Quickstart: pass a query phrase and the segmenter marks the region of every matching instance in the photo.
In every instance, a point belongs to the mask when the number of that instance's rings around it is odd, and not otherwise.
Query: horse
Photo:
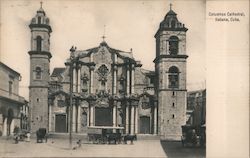
[[[121,139],[122,139],[121,133],[111,133],[113,134],[108,134],[107,138],[109,145],[111,141],[114,141],[115,145],[118,140],[118,143],[121,143]]]
[[[133,143],[134,142],[132,141],[137,140],[137,136],[135,135],[125,135],[124,138],[124,143],[127,144],[127,141],[130,140],[131,142],[132,145]]]

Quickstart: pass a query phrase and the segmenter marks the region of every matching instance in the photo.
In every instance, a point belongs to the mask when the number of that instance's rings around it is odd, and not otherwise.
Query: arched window
[[[37,36],[36,41],[37,51],[41,51],[42,40],[41,36]]]
[[[41,79],[41,73],[42,71],[40,67],[36,67],[35,72],[35,78],[37,79]]]
[[[173,20],[171,22],[171,28],[175,28],[175,24],[176,22],[177,21]]]
[[[169,54],[172,55],[177,55],[178,53],[178,45],[179,41],[178,37],[174,36],[171,36],[169,40]]]
[[[38,20],[38,24],[41,24],[41,17],[39,15]]]
[[[173,66],[169,68],[169,73],[168,71],[169,75],[168,73],[169,84],[169,88],[178,88],[179,86],[179,71],[177,67]]]
[[[13,91],[13,81],[9,81],[9,94],[11,95]]]

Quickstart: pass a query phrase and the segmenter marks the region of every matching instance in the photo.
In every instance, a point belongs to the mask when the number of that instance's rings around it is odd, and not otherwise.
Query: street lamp
[[[69,139],[70,149],[72,149],[72,126],[73,116],[72,118],[73,112],[73,66],[76,61],[76,58],[74,53],[76,49],[76,47],[72,46],[70,50],[70,58],[69,62],[68,62],[65,64],[70,66],[69,70],[70,82],[70,90],[69,88],[70,94],[70,114],[69,112],[70,118],[70,124]]]

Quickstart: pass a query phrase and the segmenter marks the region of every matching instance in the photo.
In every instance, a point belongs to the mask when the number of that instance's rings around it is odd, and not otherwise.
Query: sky
[[[51,73],[55,67],[63,67],[65,61],[69,56],[69,50],[73,44],[79,50],[83,50],[98,46],[102,40],[101,36],[105,34],[106,38],[105,40],[110,47],[128,52],[132,47],[134,59],[141,61],[144,69],[154,70],[155,46],[155,41],[154,36],[161,21],[169,10],[170,0],[133,0],[118,1],[110,0],[96,0],[92,1],[84,0],[43,0],[43,8],[50,19],[50,24],[52,28],[50,49],[53,57],[51,59]],[[29,72],[29,56],[27,52],[30,50],[30,40],[31,34],[28,26],[32,18],[36,15],[36,11],[40,8],[40,1],[32,0],[0,0],[0,20],[1,24],[0,31],[0,61],[12,68],[21,74],[22,78],[20,83],[19,94],[28,100]],[[206,81],[205,34],[205,0],[176,1],[171,0],[172,8],[177,14],[179,21],[185,24],[188,29],[187,34],[187,54],[189,57],[187,60],[187,90],[194,90],[204,89]]]

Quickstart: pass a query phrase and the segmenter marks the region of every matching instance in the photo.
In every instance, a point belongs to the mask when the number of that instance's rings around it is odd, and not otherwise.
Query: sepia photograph
[[[112,0],[9,0],[0,0],[0,138],[0,157],[159,157],[180,158],[184,157],[197,158],[213,157],[217,155],[206,156],[208,143],[214,141],[213,137],[215,133],[211,130],[213,117],[211,111],[218,101],[211,96],[214,89],[214,82],[211,78],[211,73],[216,79],[216,74],[212,73],[214,59],[210,57],[215,52],[211,50],[210,34],[212,23],[233,23],[239,23],[249,15],[245,11],[224,12],[211,11],[213,3],[209,3],[205,0],[133,0],[116,1]],[[207,90],[210,95],[209,102],[215,103],[209,107],[209,118],[207,114]],[[210,129],[207,133],[207,120],[209,120]],[[216,33],[218,40],[220,35]]]

